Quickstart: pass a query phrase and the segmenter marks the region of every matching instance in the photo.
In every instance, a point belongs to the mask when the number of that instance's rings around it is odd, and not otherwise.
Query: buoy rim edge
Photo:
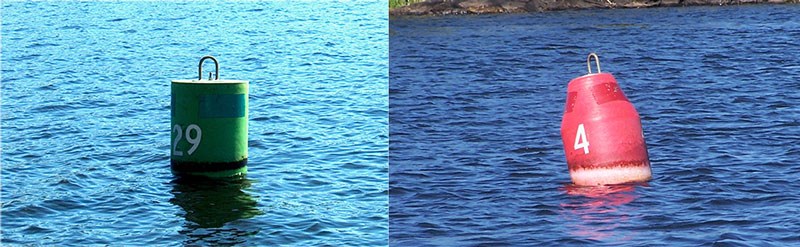
[[[172,83],[194,84],[234,84],[249,83],[249,81],[245,80],[203,80],[193,79],[191,80],[172,80]]]

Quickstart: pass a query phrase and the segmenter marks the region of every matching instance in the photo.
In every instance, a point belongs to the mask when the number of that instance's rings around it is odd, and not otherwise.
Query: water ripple
[[[361,2],[322,5],[310,2],[189,3],[167,2],[71,2],[3,2],[2,161],[2,243],[10,245],[138,245],[159,246],[182,245],[237,245],[366,246],[385,245],[387,237],[388,159],[388,89],[387,13],[385,4]],[[169,170],[169,80],[195,78],[197,58],[208,54],[216,56],[221,64],[221,78],[250,80],[249,173],[245,180],[204,186],[174,180]],[[196,18],[199,10],[216,18]]]
[[[633,246],[643,245],[794,245],[800,201],[797,167],[800,109],[791,105],[800,101],[798,55],[800,48],[795,41],[800,24],[795,5],[568,11],[533,14],[415,18],[392,18],[390,25],[390,244],[400,246],[546,245]],[[604,70],[613,73],[641,115],[655,178],[647,184],[587,190],[570,186],[559,134],[566,84],[573,78],[585,74],[585,56],[590,52],[600,53]]]

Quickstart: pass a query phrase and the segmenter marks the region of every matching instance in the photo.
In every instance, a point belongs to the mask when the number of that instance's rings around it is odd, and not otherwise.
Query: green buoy
[[[202,176],[215,178],[224,177],[240,176],[246,174],[247,170],[248,146],[248,94],[249,82],[241,80],[219,80],[219,63],[213,56],[205,56],[200,59],[198,80],[172,80],[171,87],[171,168],[174,174],[181,176]],[[216,74],[213,80],[209,74],[208,80],[202,80],[202,66],[205,59],[211,59],[215,64]]]

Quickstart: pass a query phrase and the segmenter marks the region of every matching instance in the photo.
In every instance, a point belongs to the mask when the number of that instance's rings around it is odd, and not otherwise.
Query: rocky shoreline
[[[476,14],[519,13],[575,9],[606,8],[634,8],[657,7],[686,6],[713,5],[728,5],[770,3],[798,3],[800,0],[428,0],[406,6],[390,9],[389,14],[393,16],[422,15],[453,15]]]

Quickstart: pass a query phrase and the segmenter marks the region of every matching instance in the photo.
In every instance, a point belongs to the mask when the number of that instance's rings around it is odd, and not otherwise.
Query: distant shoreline
[[[574,9],[599,9],[628,8],[672,7],[679,6],[698,6],[756,4],[765,4],[800,3],[800,0],[561,0],[557,1],[547,0],[427,0],[401,7],[391,8],[389,12],[390,16],[428,16],[451,15],[490,14],[539,12]]]

